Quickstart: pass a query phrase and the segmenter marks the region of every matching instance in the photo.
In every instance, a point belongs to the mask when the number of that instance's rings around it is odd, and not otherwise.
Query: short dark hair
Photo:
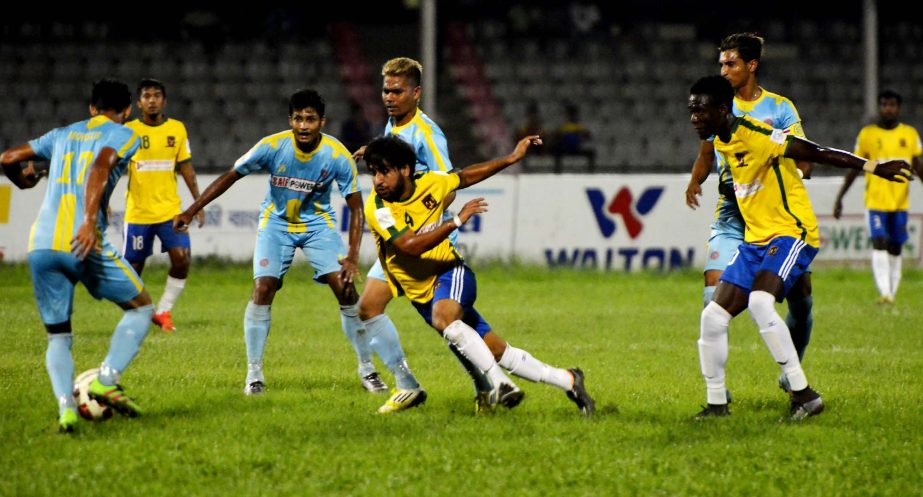
[[[724,38],[719,46],[719,51],[736,50],[743,61],[748,62],[755,60],[760,61],[763,51],[764,39],[756,33],[748,32],[744,33],[738,33],[732,34]]]
[[[725,104],[729,110],[733,108],[734,91],[729,81],[720,75],[714,75],[701,78],[690,88],[690,94],[695,95],[706,95],[712,97],[712,103],[719,105]]]
[[[300,89],[291,95],[289,102],[289,115],[291,116],[295,111],[309,108],[313,108],[322,119],[325,115],[325,101],[318,92],[312,89]]]
[[[123,82],[114,79],[104,78],[93,83],[90,103],[99,111],[103,111],[108,110],[120,112],[131,106],[132,96],[128,86]]]
[[[416,160],[416,156],[412,147],[402,139],[392,135],[377,138],[370,142],[366,147],[364,158],[370,171],[386,171],[393,168],[398,169],[404,166],[415,167]]]
[[[137,94],[139,99],[144,89],[148,88],[152,88],[159,89],[163,95],[164,98],[166,98],[167,94],[164,83],[158,80],[151,78],[145,78],[140,81],[137,86]]]
[[[886,90],[880,92],[878,96],[878,101],[879,105],[883,100],[892,100],[890,99],[896,100],[899,107],[902,103],[902,97],[896,92],[887,88]]]

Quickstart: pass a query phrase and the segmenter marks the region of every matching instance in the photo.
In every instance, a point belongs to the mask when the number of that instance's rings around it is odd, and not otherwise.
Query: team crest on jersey
[[[435,198],[431,194],[427,194],[422,200],[423,205],[428,209],[431,210],[437,207],[438,203]]]
[[[773,246],[769,248],[768,253],[769,256],[775,256],[778,252],[778,246]]]
[[[167,136],[167,147],[175,147],[175,137],[173,136]]]
[[[899,142],[899,146],[902,148],[906,148],[906,140],[903,138],[901,138]]]

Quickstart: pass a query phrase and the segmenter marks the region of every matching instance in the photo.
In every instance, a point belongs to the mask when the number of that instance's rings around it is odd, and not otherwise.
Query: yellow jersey
[[[919,135],[913,127],[900,123],[895,129],[885,129],[875,124],[865,126],[860,132],[857,138],[854,153],[861,157],[879,162],[884,162],[892,160],[902,160],[911,165],[913,157],[919,157],[923,152]],[[865,173],[865,202],[866,209],[891,212],[909,210],[909,182],[893,182],[870,173]]]
[[[416,257],[401,253],[390,242],[408,232],[423,233],[433,230],[443,222],[443,202],[446,196],[458,188],[460,180],[456,173],[429,172],[416,176],[414,193],[404,202],[386,202],[373,191],[367,200],[364,209],[366,219],[376,240],[380,259],[393,295],[398,296],[404,293],[412,302],[426,303],[433,299],[434,285],[438,276],[457,264],[462,258],[448,238],[433,248]]]
[[[745,242],[757,245],[765,245],[778,236],[790,236],[800,239],[815,248],[819,246],[819,236],[816,218],[808,196],[793,161],[781,161],[788,145],[794,137],[782,129],[775,129],[749,116],[738,116],[731,129],[731,139],[726,143],[716,136],[713,146],[728,166],[733,180],[733,189],[746,225]]]
[[[181,212],[181,201],[177,191],[176,164],[192,159],[186,129],[182,122],[168,118],[160,125],[150,126],[137,119],[124,124],[140,136],[141,144],[128,169],[128,186],[126,194],[127,199],[125,222],[139,224],[151,224],[165,222]]]

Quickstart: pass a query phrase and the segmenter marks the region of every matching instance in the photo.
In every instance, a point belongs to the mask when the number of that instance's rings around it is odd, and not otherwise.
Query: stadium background
[[[923,23],[907,19],[893,2],[797,2],[785,0],[755,7],[726,1],[692,3],[680,1],[603,3],[552,1],[527,2],[468,0],[424,3],[435,6],[433,52],[423,49],[425,9],[413,2],[345,2],[341,5],[228,8],[191,6],[184,9],[129,6],[83,10],[73,6],[14,14],[0,19],[0,146],[11,147],[55,127],[84,118],[90,82],[108,74],[132,83],[143,77],[161,78],[168,87],[168,115],[186,122],[202,189],[262,136],[286,128],[287,95],[299,87],[316,87],[327,100],[327,132],[337,137],[354,101],[377,133],[386,119],[380,102],[380,65],[399,54],[418,58],[435,70],[435,82],[424,81],[424,110],[438,121],[446,133],[454,165],[461,166],[509,151],[531,105],[537,106],[551,149],[569,104],[577,107],[580,122],[592,133],[579,154],[534,154],[498,182],[509,194],[488,217],[511,218],[483,225],[481,246],[505,245],[480,254],[523,257],[551,265],[561,252],[523,254],[523,233],[579,218],[585,221],[572,245],[560,248],[579,262],[589,248],[601,259],[608,250],[653,248],[668,255],[674,250],[699,264],[715,188],[705,187],[704,208],[692,213],[681,203],[697,142],[684,108],[690,84],[703,75],[717,72],[716,45],[728,33],[753,29],[768,39],[760,73],[761,86],[792,98],[799,110],[809,138],[850,151],[859,128],[874,118],[877,89],[892,88],[903,95],[902,120],[919,128],[923,105]],[[827,215],[842,172],[819,166],[809,188],[823,227],[837,231],[828,237],[854,238],[847,253],[820,257],[863,261],[861,187],[853,188],[846,200],[847,221],[836,223]],[[234,206],[251,205],[254,212],[264,191],[257,181],[221,212],[212,207],[212,218],[240,238],[223,237],[220,224],[204,231],[216,239],[193,239],[199,254],[216,253],[246,260],[247,256],[220,250],[252,242],[252,212],[230,218]],[[648,219],[662,239],[626,236],[626,221],[617,214],[593,211],[588,200],[594,187],[607,203],[627,187],[634,218],[645,222],[636,202],[645,191],[661,189],[656,211]],[[22,259],[24,230],[9,223],[31,223],[35,203],[29,193],[7,190],[6,224],[0,223],[0,250],[10,259]],[[913,185],[911,257],[918,259],[923,200],[919,187]],[[535,209],[527,200],[558,206],[559,219],[519,222]],[[114,195],[114,232],[119,232],[119,195]],[[560,238],[575,237],[567,231],[549,235]],[[617,227],[606,235],[607,219]]]

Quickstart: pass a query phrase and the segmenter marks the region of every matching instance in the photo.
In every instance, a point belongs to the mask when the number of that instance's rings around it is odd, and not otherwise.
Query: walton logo
[[[586,192],[599,227],[604,237],[609,239],[616,230],[616,225],[605,212],[621,216],[625,227],[631,240],[637,238],[643,229],[643,225],[636,214],[643,216],[651,211],[659,199],[664,189],[663,187],[653,187],[645,189],[636,202],[628,187],[622,187],[606,207],[606,198],[602,190],[587,187]]]

